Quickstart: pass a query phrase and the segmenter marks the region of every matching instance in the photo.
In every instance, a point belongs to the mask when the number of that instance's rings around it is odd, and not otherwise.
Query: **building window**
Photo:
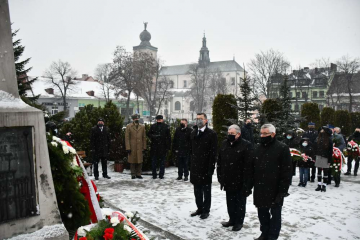
[[[292,98],[293,98],[293,93],[291,92],[289,92],[289,97]]]
[[[231,79],[231,85],[235,85],[235,78],[233,76]]]
[[[321,104],[319,106],[320,111],[322,111],[322,110],[324,106]]]
[[[295,111],[299,111],[299,105],[297,104],[295,104]]]
[[[187,88],[187,81],[185,80],[184,79],[183,88]]]
[[[53,115],[58,113],[58,106],[52,106],[51,114]]]
[[[300,92],[296,92],[296,98],[300,98]]]
[[[170,88],[174,88],[174,82],[172,81],[170,81]]]
[[[324,97],[324,91],[320,91],[319,93],[320,97]]]
[[[195,105],[194,101],[191,101],[190,104],[190,111],[195,111]]]
[[[302,92],[302,98],[306,98],[305,99],[307,98],[307,93],[306,92]]]
[[[177,111],[181,110],[181,105],[179,101],[176,101],[175,104],[175,111]]]
[[[317,97],[318,93],[317,91],[313,91],[313,98],[317,98],[318,96]]]

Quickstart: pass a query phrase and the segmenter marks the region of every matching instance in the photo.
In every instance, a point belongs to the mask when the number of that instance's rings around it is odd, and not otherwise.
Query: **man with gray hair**
[[[272,124],[264,124],[261,128],[261,139],[260,144],[256,145],[252,155],[252,160],[250,166],[247,192],[254,186],[254,204],[258,210],[258,216],[260,223],[261,236],[256,240],[273,240],[278,239],[281,227],[281,214],[284,201],[284,197],[289,196],[288,191],[292,175],[292,161],[290,155],[289,147],[275,139],[276,129]]]
[[[231,125],[228,129],[227,139],[224,140],[219,150],[219,154],[217,164],[217,175],[221,190],[225,190],[226,194],[227,208],[229,216],[229,222],[222,222],[223,227],[228,227],[232,226],[232,231],[238,231],[242,228],[245,216],[246,208],[246,199],[250,194],[245,185],[246,174],[248,174],[248,170],[245,166],[249,166],[250,154],[252,147],[251,143],[242,138],[239,126],[235,125]]]

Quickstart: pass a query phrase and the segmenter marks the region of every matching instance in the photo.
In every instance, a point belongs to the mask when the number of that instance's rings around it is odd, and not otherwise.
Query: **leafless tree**
[[[189,67],[189,71],[188,74],[190,74],[191,80],[190,95],[193,100],[194,100],[195,106],[195,110],[198,112],[202,112],[204,107],[204,104],[208,95],[209,95],[210,77],[210,72],[208,67],[207,66],[203,67],[200,67],[199,64],[193,64]]]
[[[121,96],[127,96],[126,105],[126,109],[125,122],[129,122],[129,116],[130,114],[129,109],[131,93],[133,93],[134,89],[136,85],[134,70],[134,61],[133,54],[126,51],[126,49],[118,45],[114,53],[114,56],[111,68],[112,69],[109,78],[110,83],[114,85],[115,95],[118,99]]]
[[[309,65],[313,68],[321,68],[328,69],[330,65],[331,61],[330,58],[324,58],[324,57],[320,59],[317,59],[312,63]]]
[[[158,115],[162,105],[165,99],[169,98],[172,94],[169,91],[169,90],[172,86],[173,83],[172,82],[167,76],[161,76],[159,81],[158,84],[158,88],[157,107],[157,111],[156,115]]]
[[[99,64],[95,70],[95,76],[101,85],[101,88],[102,94],[107,103],[108,102],[110,101],[111,90],[115,89],[114,88],[112,84],[110,82],[110,75],[112,71],[112,65],[109,63],[105,63],[107,64]]]
[[[210,81],[209,84],[209,88],[214,99],[218,94],[226,94],[228,91],[228,86],[226,82],[226,78],[224,77],[222,72],[218,68],[213,71],[209,72]]]
[[[346,91],[348,92],[349,96],[349,112],[352,112],[353,106],[353,101],[352,88],[354,87],[356,75],[360,68],[360,59],[358,58],[353,58],[347,55],[342,57],[336,62],[339,72],[341,72],[341,82],[345,84]]]
[[[67,106],[67,96],[68,92],[75,83],[73,80],[76,76],[76,72],[71,66],[68,62],[64,62],[60,60],[56,61],[54,61],[50,66],[44,73],[44,77],[50,79],[53,86],[59,89],[61,96],[64,108],[65,113],[66,117],[68,115]]]
[[[255,95],[259,96],[263,95],[268,98],[271,91],[272,84],[271,83],[271,77],[278,74],[282,74],[286,73],[286,71],[290,64],[280,52],[270,49],[270,50],[256,54],[254,59],[252,59],[248,65],[250,72],[251,77],[254,81],[254,85]]]

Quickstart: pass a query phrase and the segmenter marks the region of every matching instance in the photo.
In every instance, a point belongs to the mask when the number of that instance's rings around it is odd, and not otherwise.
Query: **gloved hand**
[[[147,152],[147,149],[143,149],[142,153],[143,151],[143,153]]]
[[[285,193],[278,193],[276,197],[275,198],[274,203],[277,204],[281,203],[283,200],[283,198],[288,196],[291,194]]]
[[[252,191],[250,190],[242,189],[241,193],[242,193],[243,196],[247,197],[251,195],[252,193]]]
[[[129,155],[131,152],[131,150],[126,150],[126,151]]]
[[[221,183],[220,185],[220,190],[223,190],[224,188],[224,187]]]

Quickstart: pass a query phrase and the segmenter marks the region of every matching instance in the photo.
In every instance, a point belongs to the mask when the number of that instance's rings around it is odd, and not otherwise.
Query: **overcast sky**
[[[211,61],[232,60],[234,55],[238,64],[248,63],[255,54],[271,48],[282,52],[295,68],[308,66],[316,59],[324,57],[329,58],[333,61],[347,54],[353,57],[360,57],[360,0],[354,0],[239,0],[160,0],[56,0],[9,0],[12,29],[20,29],[17,37],[22,39],[22,44],[26,47],[24,57],[32,57],[29,66],[33,67],[30,76],[41,76],[53,61],[60,59],[68,62],[77,70],[79,77],[83,72],[92,75],[98,64],[111,62],[116,45],[123,46],[131,52],[133,46],[140,45],[139,35],[143,29],[143,22],[148,22],[148,31],[152,34],[151,44],[158,48],[158,56],[165,61],[165,65],[176,65],[197,62],[205,30]]]

